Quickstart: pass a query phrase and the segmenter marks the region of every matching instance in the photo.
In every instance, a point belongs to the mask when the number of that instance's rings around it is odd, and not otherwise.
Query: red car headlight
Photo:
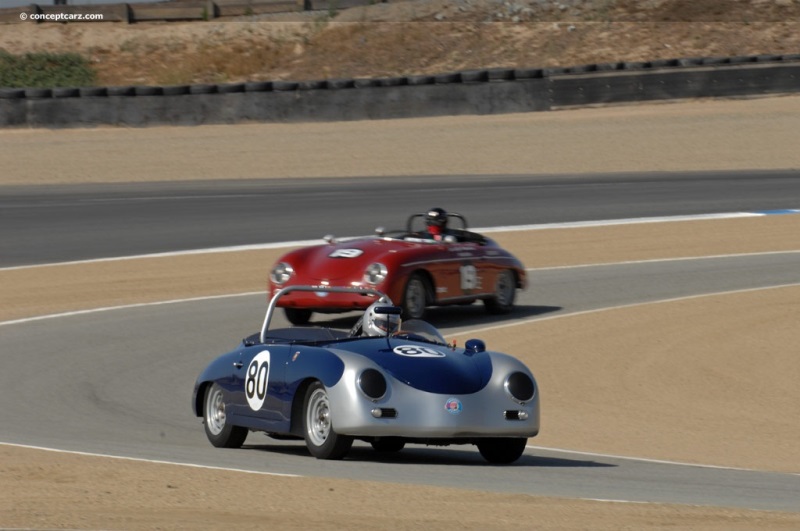
[[[273,268],[270,274],[270,278],[273,283],[277,285],[281,285],[288,281],[294,273],[292,266],[287,263],[283,262],[278,262]]]
[[[385,265],[378,263],[371,263],[366,269],[364,273],[364,281],[370,284],[375,285],[379,284],[385,280],[388,274],[388,270]]]

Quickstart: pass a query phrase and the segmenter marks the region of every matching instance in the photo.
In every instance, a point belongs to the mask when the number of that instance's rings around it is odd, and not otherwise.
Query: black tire
[[[460,72],[461,79],[462,83],[476,83],[487,82],[489,78],[488,70],[469,70]]]
[[[318,459],[331,460],[338,460],[344,458],[352,446],[354,438],[336,433],[330,411],[329,398],[325,387],[318,381],[311,384],[306,391],[303,408],[303,432],[306,445],[311,455]]]
[[[298,83],[298,90],[320,90],[327,89],[327,82],[324,80],[313,80],[309,81],[302,81]]]
[[[132,96],[136,93],[134,87],[130,86],[114,86],[110,87],[107,87],[107,96]]]
[[[379,86],[384,87],[391,87],[402,86],[406,84],[406,77],[390,77],[388,78],[382,78],[378,79]]]
[[[161,86],[135,86],[134,91],[136,96],[159,96],[163,94],[163,90]]]
[[[297,90],[298,86],[298,82],[288,81],[273,81],[273,91],[292,91]]]
[[[426,278],[419,273],[414,273],[409,278],[403,291],[403,297],[401,305],[403,310],[402,319],[422,319],[425,313],[425,310],[430,301],[429,299],[430,287]]]
[[[377,452],[386,453],[400,452],[405,446],[405,441],[398,437],[382,437],[376,439],[371,442],[371,445]]]
[[[211,94],[217,92],[217,85],[211,84],[199,84],[195,85],[190,85],[189,90],[189,94]]]
[[[263,81],[259,82],[245,82],[245,92],[261,92],[272,91],[273,87],[272,82],[268,81]]]
[[[488,81],[513,81],[515,73],[514,69],[502,68],[493,68],[488,70]]]
[[[309,322],[312,315],[312,311],[310,310],[293,308],[284,308],[284,312],[286,317],[290,323],[297,326],[306,324]]]
[[[190,89],[189,85],[173,85],[162,87],[162,91],[163,95],[168,96],[185,95],[190,93]]]
[[[80,93],[79,88],[75,87],[57,87],[52,89],[52,98],[68,98],[79,97]]]
[[[217,85],[217,92],[221,94],[232,93],[240,93],[245,91],[245,83],[226,83]]]
[[[206,435],[213,446],[221,448],[239,448],[243,445],[248,433],[248,429],[238,426],[234,426],[227,422],[226,409],[223,390],[218,384],[214,383],[206,388],[204,399],[203,422]]]
[[[25,97],[29,99],[33,99],[52,98],[52,89],[48,88],[25,88]]]
[[[329,89],[335,89],[333,90],[339,89],[354,88],[354,79],[333,79],[328,81],[327,85]]]
[[[527,442],[527,438],[486,438],[477,443],[478,448],[480,453],[485,460],[493,464],[509,464],[514,462],[520,458],[524,452]]]
[[[25,90],[21,88],[0,88],[0,99],[20,99],[25,97]]]
[[[484,300],[484,304],[487,311],[491,314],[505,314],[511,312],[513,308],[516,294],[516,279],[512,270],[504,270],[499,273],[496,279],[495,284],[494,296]]]
[[[407,85],[430,85],[435,83],[435,77],[430,75],[413,75],[407,77]]]
[[[90,87],[80,87],[79,89],[80,97],[104,97],[108,96],[108,91],[106,87],[96,87],[92,86]]]

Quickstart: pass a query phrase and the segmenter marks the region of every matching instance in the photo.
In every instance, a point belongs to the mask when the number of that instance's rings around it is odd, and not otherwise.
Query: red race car
[[[428,306],[468,304],[480,299],[490,313],[508,313],[513,307],[517,290],[526,288],[526,271],[521,262],[491,239],[468,230],[464,216],[435,208],[426,213],[410,215],[405,230],[387,231],[380,227],[376,231],[376,236],[338,241],[330,236],[325,237],[326,244],[307,247],[290,252],[281,257],[271,270],[268,294],[270,298],[280,289],[292,285],[339,286],[371,287],[386,293],[394,303],[403,307],[403,319],[421,319]],[[307,324],[313,312],[334,313],[365,309],[376,301],[373,295],[321,292],[294,292],[281,297],[279,303],[292,325]],[[458,220],[460,228],[451,228],[451,222]]]

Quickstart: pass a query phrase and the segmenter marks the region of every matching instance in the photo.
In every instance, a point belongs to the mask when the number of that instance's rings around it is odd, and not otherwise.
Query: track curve
[[[388,459],[358,445],[348,460],[319,467],[300,444],[274,441],[251,433],[244,451],[221,451],[208,445],[199,420],[192,416],[188,397],[195,377],[208,361],[259,327],[264,307],[263,293],[143,306],[0,326],[0,345],[6,369],[0,376],[0,401],[16,406],[0,408],[0,440],[4,442],[266,472],[384,481],[387,476],[398,482],[461,487],[473,482],[475,466],[481,466],[482,490],[543,495],[672,503],[687,503],[776,510],[797,510],[796,494],[800,489],[800,475],[689,466],[530,448],[515,467],[487,467],[475,450],[414,447]],[[799,282],[800,252],[539,270],[536,286],[520,297],[520,311],[505,321],[487,318],[478,306],[448,311],[434,311],[431,320],[448,333],[525,318],[529,319],[705,293],[768,287]],[[329,320],[333,324],[349,325],[348,317]]]
[[[195,377],[208,361],[259,327],[264,308],[263,293],[132,307],[0,326],[0,347],[5,365],[0,377],[0,402],[15,406],[0,408],[1,442],[276,473],[326,476],[460,487],[473,483],[475,466],[481,466],[482,490],[556,496],[699,504],[798,511],[799,475],[690,466],[531,448],[515,467],[486,467],[475,450],[413,447],[393,457],[380,457],[358,445],[347,461],[319,467],[302,446],[250,434],[245,451],[221,451],[208,445],[199,420],[192,416],[188,397]],[[29,264],[290,239],[318,238],[320,225],[340,235],[362,234],[378,220],[403,220],[410,210],[424,210],[433,202],[466,214],[474,226],[519,224],[799,207],[800,183],[797,171],[769,172],[563,177],[556,178],[519,176],[358,179],[221,183],[51,187],[4,187],[0,203],[0,266]],[[800,252],[536,270],[534,285],[519,298],[520,309],[507,319],[488,318],[478,306],[433,312],[431,320],[446,333],[644,302],[713,293],[800,283]],[[335,325],[350,325],[346,317],[329,321]],[[337,215],[345,208],[352,216]]]

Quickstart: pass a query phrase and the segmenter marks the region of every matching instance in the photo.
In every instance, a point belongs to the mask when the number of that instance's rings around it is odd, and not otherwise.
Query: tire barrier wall
[[[672,99],[751,96],[800,92],[800,54],[776,56],[754,56],[723,58],[694,58],[635,63],[614,63],[555,69],[493,69],[391,78],[256,82],[213,85],[0,89],[0,127],[80,127],[104,125],[132,126],[217,124],[221,123],[338,121],[456,115],[478,115],[546,111],[565,107]]]

